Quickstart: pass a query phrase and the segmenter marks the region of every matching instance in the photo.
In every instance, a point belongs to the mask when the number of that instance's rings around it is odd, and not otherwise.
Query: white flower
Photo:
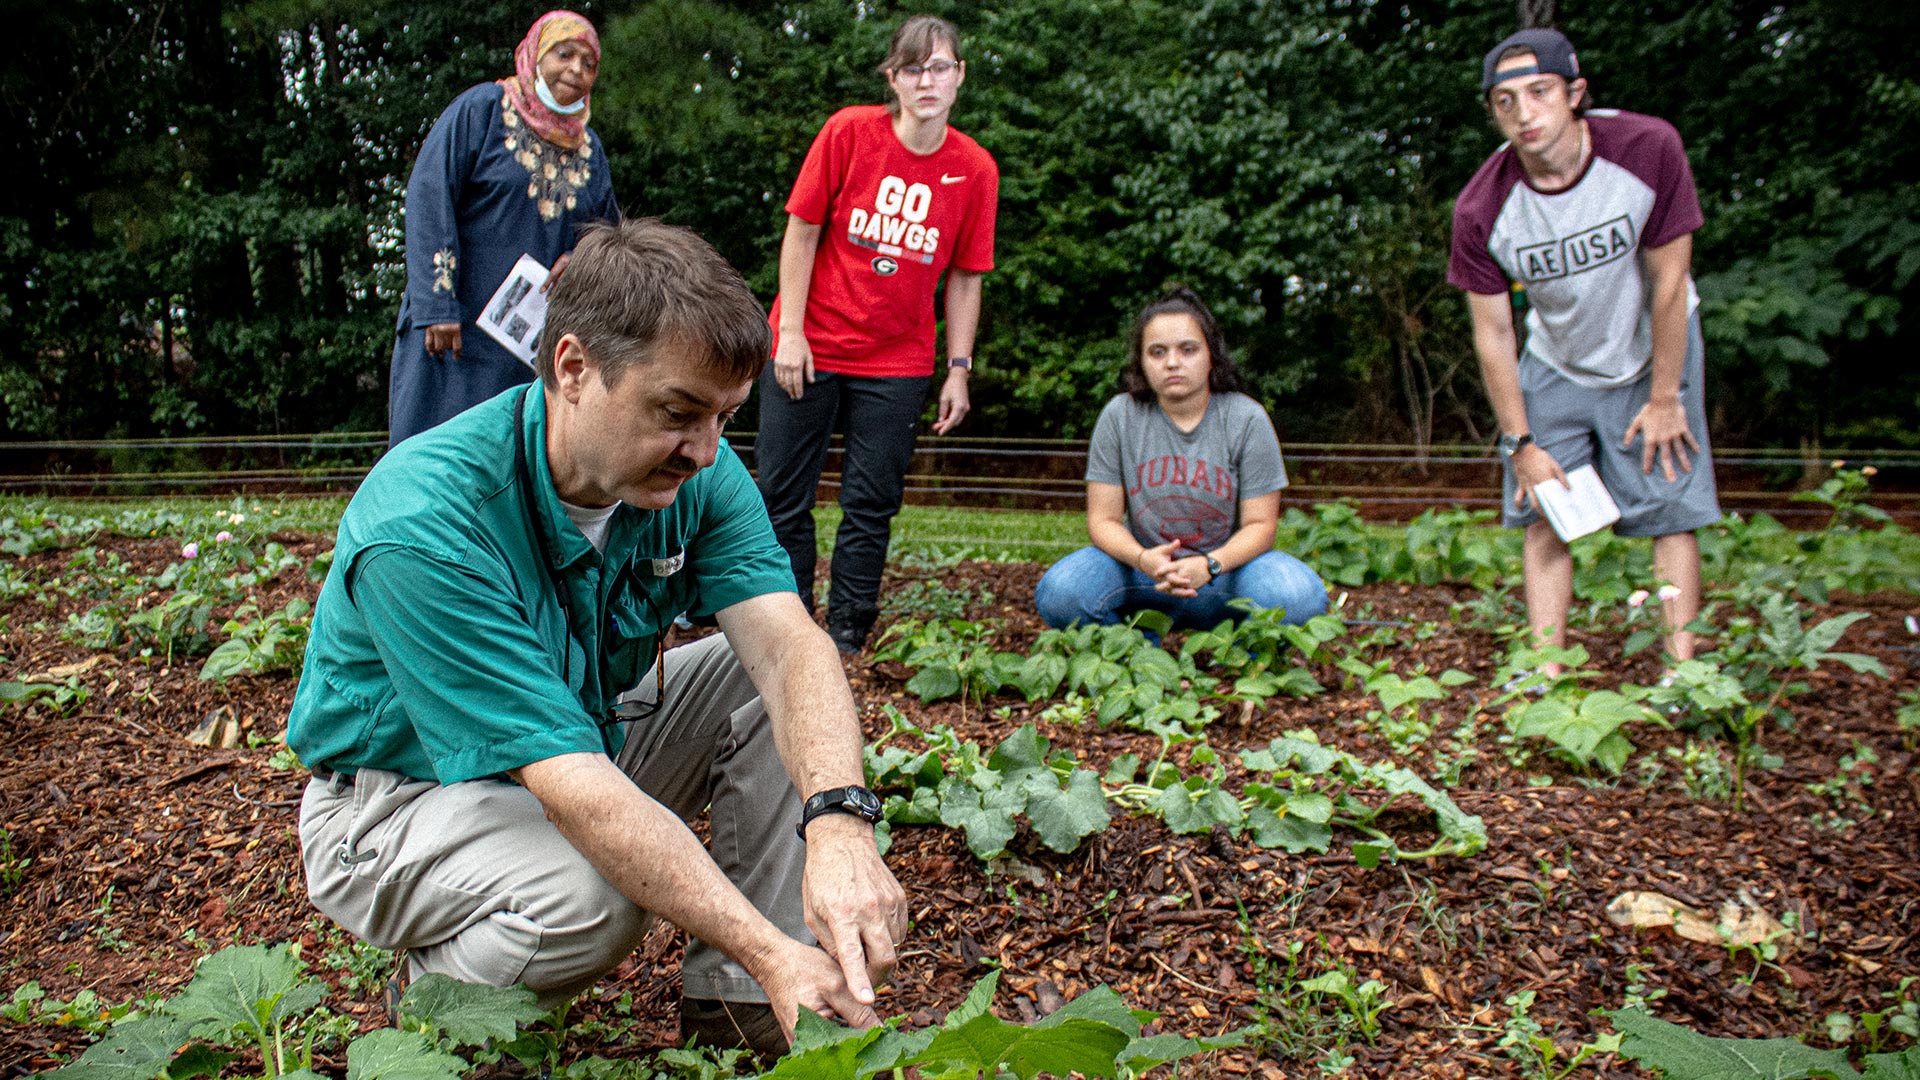
[[[1643,606],[1649,597],[1649,592],[1644,589],[1639,589],[1631,593],[1626,601],[1629,607],[1634,608],[1639,608]]]
[[[1670,602],[1679,598],[1681,594],[1681,590],[1678,586],[1670,584],[1660,586],[1657,593],[1659,599],[1663,602]]]

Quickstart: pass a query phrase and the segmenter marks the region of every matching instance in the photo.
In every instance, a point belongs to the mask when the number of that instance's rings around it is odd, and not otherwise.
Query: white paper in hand
[[[489,300],[479,320],[481,329],[529,366],[533,367],[540,334],[547,316],[547,297],[541,290],[549,275],[548,269],[530,255],[523,254]]]
[[[1621,515],[1617,505],[1590,464],[1569,472],[1565,489],[1554,479],[1538,485],[1532,490],[1542,512],[1559,537],[1568,542],[1608,526],[1620,519]]]

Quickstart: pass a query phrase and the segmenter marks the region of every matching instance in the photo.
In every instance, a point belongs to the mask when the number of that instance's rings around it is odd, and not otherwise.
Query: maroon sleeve
[[[974,202],[970,208],[966,228],[953,257],[952,266],[963,270],[984,273],[994,269],[994,250],[997,222],[999,174],[996,162],[984,148],[978,148],[979,170],[985,178],[984,182],[974,187]]]
[[[1470,292],[1484,294],[1500,294],[1509,291],[1509,279],[1489,250],[1489,238],[1505,197],[1512,187],[1512,179],[1503,180],[1501,165],[1506,154],[1502,151],[1489,158],[1480,168],[1456,201],[1454,208],[1448,276],[1449,283]]]
[[[823,126],[811,145],[785,205],[787,212],[812,224],[825,224],[831,211],[832,199],[840,177],[844,175],[846,110],[834,114]]]
[[[1641,247],[1658,247],[1697,230],[1704,223],[1690,166],[1681,138],[1671,124],[1656,118],[1626,112],[1615,118],[1604,118],[1619,126],[1624,136],[1617,151],[1607,155],[1647,184],[1656,196],[1641,237]],[[1596,136],[1596,152],[1600,152],[1601,140]]]

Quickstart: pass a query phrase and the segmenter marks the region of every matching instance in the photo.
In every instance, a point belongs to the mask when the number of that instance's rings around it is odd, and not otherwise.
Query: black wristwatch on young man
[[[816,818],[831,813],[846,813],[860,818],[871,824],[881,821],[883,804],[877,795],[865,787],[854,785],[822,791],[808,798],[804,803],[802,817],[796,828],[801,839],[805,841],[807,825]]]
[[[1531,434],[1512,435],[1503,432],[1499,437],[1497,445],[1502,458],[1510,459],[1523,448],[1533,444],[1533,438]]]

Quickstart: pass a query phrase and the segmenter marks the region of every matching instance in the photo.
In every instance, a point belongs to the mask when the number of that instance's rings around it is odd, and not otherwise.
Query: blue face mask
[[[569,106],[563,106],[554,98],[543,77],[536,73],[536,94],[543,105],[553,112],[560,115],[571,115],[579,113],[587,107],[588,100],[585,95]]]

